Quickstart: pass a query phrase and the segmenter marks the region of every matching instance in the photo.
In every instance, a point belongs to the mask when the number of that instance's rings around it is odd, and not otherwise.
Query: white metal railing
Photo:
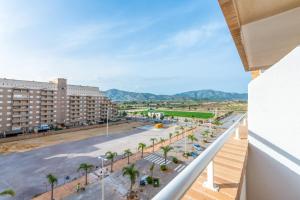
[[[178,175],[167,185],[155,196],[154,196],[152,200],[177,200],[181,198],[184,194],[191,186],[203,171],[207,168],[208,174],[208,178],[204,185],[209,188],[215,190],[219,189],[214,185],[213,180],[213,160],[215,156],[220,150],[232,134],[235,133],[235,138],[239,138],[239,133],[238,128],[241,122],[245,125],[246,114],[244,114],[220,136],[204,151],[193,161]]]

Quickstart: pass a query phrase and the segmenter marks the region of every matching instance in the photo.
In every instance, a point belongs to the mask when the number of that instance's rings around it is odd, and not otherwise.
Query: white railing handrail
[[[199,176],[206,168],[208,164],[212,161],[216,154],[218,153],[225,143],[234,132],[237,127],[240,123],[242,119],[247,115],[244,114],[220,136],[206,149],[193,161],[179,174],[155,196],[154,196],[152,200],[177,200],[181,198],[184,194],[191,186]]]

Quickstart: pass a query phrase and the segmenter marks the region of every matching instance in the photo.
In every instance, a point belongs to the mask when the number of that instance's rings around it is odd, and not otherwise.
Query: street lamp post
[[[104,200],[104,161],[108,160],[100,156],[97,158],[100,159],[102,164],[102,168],[101,166],[102,170],[102,182],[101,186],[102,194],[101,192],[102,197],[101,200]]]
[[[186,132],[184,132],[185,140],[184,139],[185,145],[184,144],[185,151],[185,155],[187,153],[187,149],[186,144],[187,140],[186,142],[187,138],[186,137]]]
[[[107,106],[107,117],[106,130],[106,136],[108,136],[108,122],[109,118],[108,120],[109,116],[109,113],[108,115],[109,110],[109,106]]]

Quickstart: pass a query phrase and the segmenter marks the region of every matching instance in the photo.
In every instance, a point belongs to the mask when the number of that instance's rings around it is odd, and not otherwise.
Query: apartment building
[[[108,97],[104,96],[101,96],[100,99],[101,108],[100,113],[100,119],[104,121],[108,118],[109,119],[115,119],[118,114],[117,104],[111,101]]]
[[[107,98],[103,96],[98,87],[83,86],[75,85],[68,85],[66,79],[59,78],[49,82],[41,82],[6,79],[0,79],[0,133],[10,134],[35,131],[44,127],[55,126],[70,126],[99,123],[106,120],[107,116],[111,119],[117,115],[116,105]]]

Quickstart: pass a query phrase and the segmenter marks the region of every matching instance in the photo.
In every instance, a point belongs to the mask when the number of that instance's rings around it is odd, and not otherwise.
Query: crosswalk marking
[[[165,163],[165,159],[160,156],[156,154],[151,154],[145,157],[144,158],[144,159],[149,161],[152,162],[157,163],[155,164],[161,165]],[[166,164],[172,163],[171,162],[170,160],[166,160]]]
[[[179,172],[183,170],[186,166],[182,164],[178,165],[174,170],[174,171]]]

